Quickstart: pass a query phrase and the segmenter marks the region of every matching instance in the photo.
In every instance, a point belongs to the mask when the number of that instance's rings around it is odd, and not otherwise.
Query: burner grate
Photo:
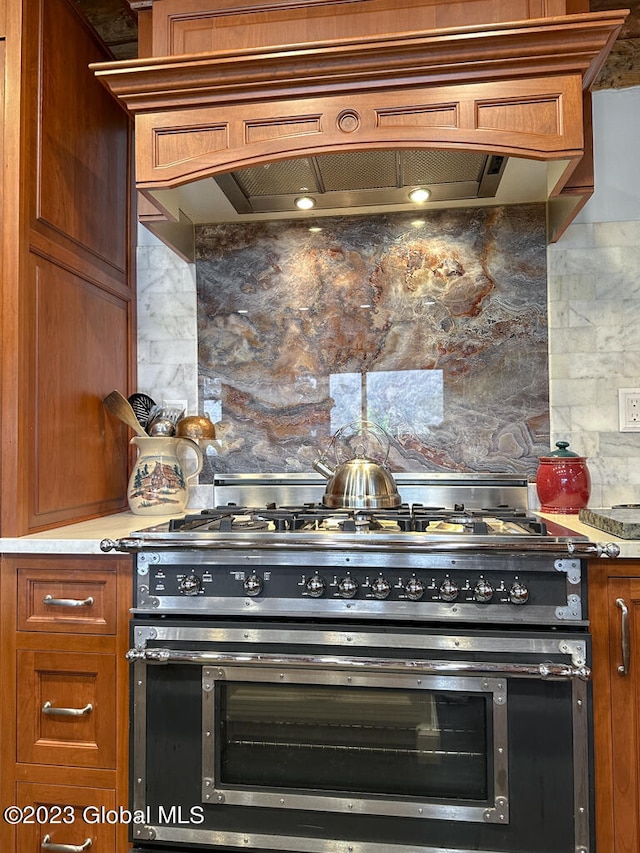
[[[482,509],[466,509],[464,504],[456,504],[454,508],[403,503],[398,508],[372,509],[342,509],[328,508],[321,504],[309,503],[298,506],[280,506],[270,503],[262,507],[253,507],[231,504],[204,510],[199,513],[169,521],[169,532],[261,532],[265,531],[288,532],[342,531],[347,532],[418,532],[422,533],[485,536],[500,534],[547,536],[546,524],[520,510],[504,505]]]

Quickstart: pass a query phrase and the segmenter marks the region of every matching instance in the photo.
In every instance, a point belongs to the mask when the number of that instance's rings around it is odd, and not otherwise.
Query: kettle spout
[[[313,462],[313,467],[318,473],[322,474],[325,478],[329,479],[333,476],[335,472],[330,468],[321,457]]]

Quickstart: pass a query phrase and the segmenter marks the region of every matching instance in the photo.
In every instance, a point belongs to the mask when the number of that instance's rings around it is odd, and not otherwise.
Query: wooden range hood
[[[193,258],[193,223],[208,221],[194,200],[213,190],[215,175],[293,158],[384,149],[425,149],[489,153],[544,165],[550,241],[556,240],[593,192],[593,174],[590,88],[626,18],[628,11],[589,13],[587,0],[470,0],[454,3],[420,0],[145,0],[130,3],[139,15],[140,48],[148,58],[96,64],[92,70],[135,119],[136,183],[141,195],[140,220],[188,260]]]

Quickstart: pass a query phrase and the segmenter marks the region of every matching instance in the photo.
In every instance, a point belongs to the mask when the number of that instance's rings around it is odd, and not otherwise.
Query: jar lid
[[[550,453],[549,457],[559,458],[557,457],[566,458],[570,457],[575,458],[580,458],[578,454],[572,451],[568,450],[569,445],[569,441],[557,441],[556,444],[557,450]]]

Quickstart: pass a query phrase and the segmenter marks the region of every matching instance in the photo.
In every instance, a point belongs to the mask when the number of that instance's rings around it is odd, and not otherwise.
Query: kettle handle
[[[181,444],[193,450],[196,454],[197,460],[196,469],[188,474],[185,471],[185,479],[189,479],[198,475],[202,470],[204,458],[202,451],[198,444],[192,439],[185,437],[175,437],[176,447]]]
[[[333,449],[337,464],[343,463],[351,458],[344,455],[344,446],[354,449],[348,442],[361,436],[361,444],[357,445],[356,456],[367,457],[366,437],[369,436],[379,446],[382,457],[381,464],[387,466],[391,443],[390,437],[386,430],[378,423],[365,419],[351,421],[344,425],[333,435],[329,449]],[[348,436],[351,430],[352,435]]]

